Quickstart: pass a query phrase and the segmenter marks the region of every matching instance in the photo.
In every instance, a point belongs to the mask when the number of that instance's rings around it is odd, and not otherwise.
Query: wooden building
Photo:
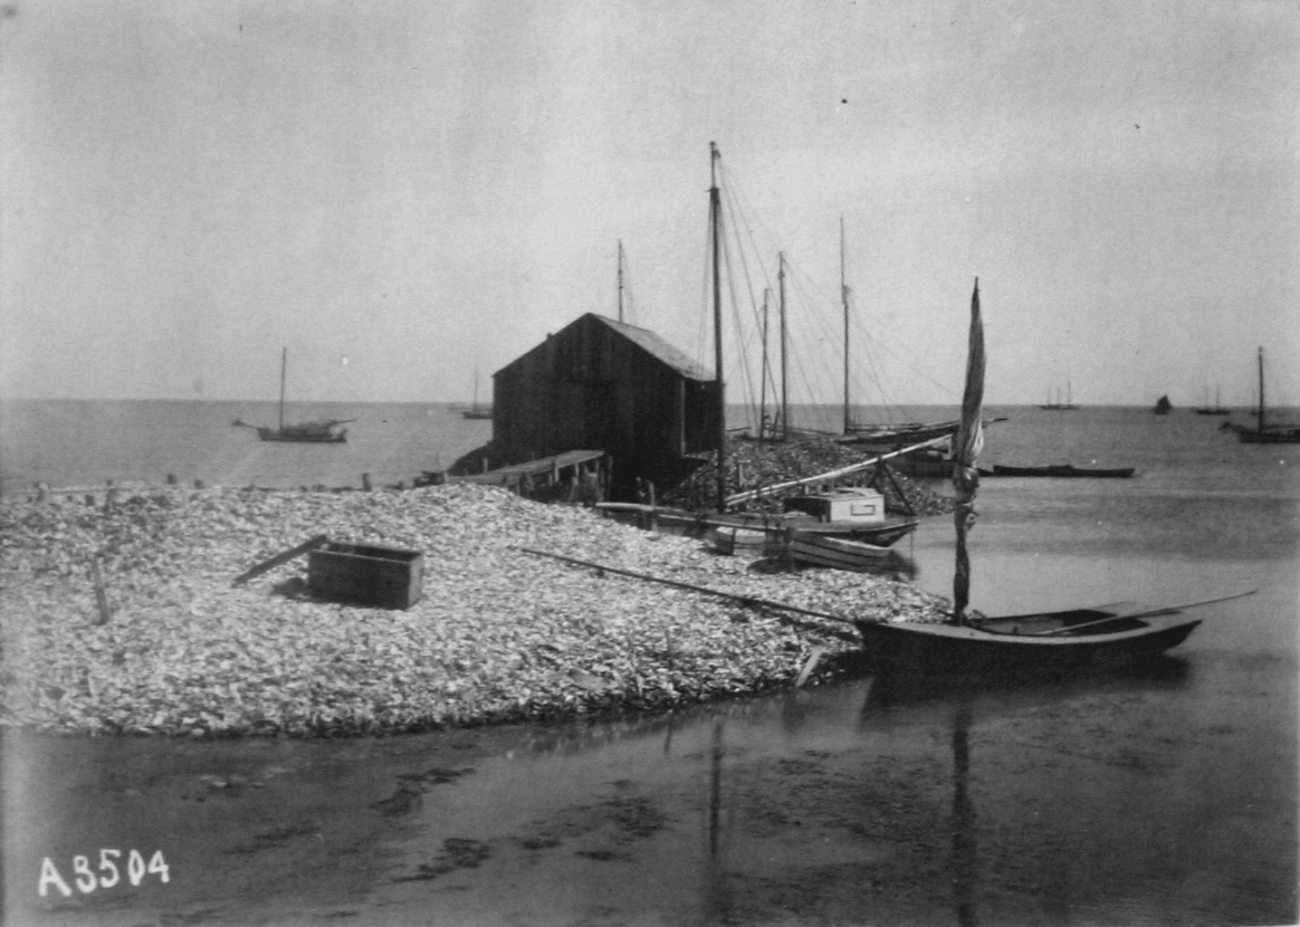
[[[654,332],[588,312],[494,374],[493,459],[521,461],[577,449],[604,449],[613,460],[612,489],[616,497],[631,497],[638,477],[665,486],[689,473],[703,455],[716,448],[718,429],[718,384],[714,377]]]

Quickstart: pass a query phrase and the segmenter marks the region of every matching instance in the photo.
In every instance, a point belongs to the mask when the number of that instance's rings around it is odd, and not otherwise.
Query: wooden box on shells
[[[416,551],[370,545],[330,542],[308,553],[308,585],[313,595],[330,600],[390,609],[407,609],[421,598],[423,583],[423,553]]]

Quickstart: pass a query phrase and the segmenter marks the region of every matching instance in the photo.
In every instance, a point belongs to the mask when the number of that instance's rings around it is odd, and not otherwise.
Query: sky
[[[842,395],[841,275],[850,289],[850,390],[854,403],[948,403],[960,400],[970,289],[978,276],[987,338],[989,404],[1038,403],[1064,389],[1084,404],[1201,404],[1218,388],[1225,404],[1252,402],[1258,345],[1265,346],[1270,404],[1300,404],[1300,189],[1296,144],[1300,99],[1300,7],[1296,3],[1165,0],[926,2],[807,0],[669,0],[192,2],[13,0],[0,9],[0,398],[276,399],[281,348],[288,348],[290,400],[458,402],[490,391],[490,374],[588,311],[618,316],[619,242],[624,252],[623,318],[658,333],[713,368],[707,262],[710,143],[717,143],[731,286],[725,303],[728,396],[755,389],[763,289],[774,287],[778,251],[787,255],[791,401],[837,402]]]

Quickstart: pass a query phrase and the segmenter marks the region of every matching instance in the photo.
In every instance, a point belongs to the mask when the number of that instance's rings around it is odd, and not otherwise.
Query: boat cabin
[[[822,522],[855,522],[864,523],[883,522],[885,518],[885,501],[882,494],[871,488],[846,487],[827,492],[795,496],[784,499],[784,511],[789,512],[802,512],[816,517]]]

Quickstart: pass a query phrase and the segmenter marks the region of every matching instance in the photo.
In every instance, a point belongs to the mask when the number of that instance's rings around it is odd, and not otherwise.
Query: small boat
[[[980,475],[998,477],[1040,477],[1063,478],[1128,478],[1133,476],[1136,469],[1132,467],[1118,468],[1078,468],[1068,464],[1063,464],[1032,467],[1000,465],[994,464],[991,471],[981,470]]]
[[[790,532],[786,549],[790,558],[797,563],[808,565],[860,572],[870,571],[893,554],[889,547],[852,540],[833,534],[795,529]]]
[[[738,529],[763,532],[770,538],[782,538],[792,529],[804,534],[814,534],[887,547],[916,530],[920,522],[913,518],[887,518],[881,522],[820,521],[814,516],[797,512],[784,514],[693,512],[688,510],[637,503],[615,502],[597,502],[595,507],[602,515],[632,524],[643,529],[693,537],[706,537],[715,529]]]
[[[1241,443],[1258,444],[1283,444],[1300,443],[1300,426],[1290,425],[1267,425],[1266,420],[1263,362],[1263,346],[1258,348],[1259,402],[1257,412],[1258,421],[1256,429],[1241,426],[1233,426]]]
[[[1166,415],[1171,411],[1172,405],[1167,395],[1162,395],[1157,402],[1152,411],[1158,415]]]
[[[954,420],[949,422],[885,424],[872,425],[868,424],[855,424],[850,426],[850,433],[837,439],[838,443],[850,445],[891,446],[901,446],[925,441],[954,434],[960,424]]]
[[[964,674],[1062,672],[1104,660],[1159,653],[1183,642],[1200,622],[1182,615],[1183,609],[1238,597],[1230,596],[1186,605],[1145,609],[1117,606],[1071,609],[1047,613],[988,618],[967,616],[970,568],[965,537],[972,523],[979,476],[975,463],[983,442],[981,423],[985,361],[977,279],[972,297],[968,360],[962,406],[962,425],[953,443],[954,474],[957,502],[954,520],[957,536],[953,607],[950,618],[944,623],[896,622],[860,618],[856,621],[867,655],[880,674]]]
[[[708,531],[708,543],[715,552],[725,555],[746,556],[760,556],[772,549],[774,544],[766,531],[730,526],[715,526]]]
[[[1183,610],[1206,602],[1177,607],[1148,609],[1107,606],[974,620],[966,624],[858,622],[859,630],[878,670],[913,671],[920,669],[926,673],[1061,672],[1111,660],[1160,653],[1182,643],[1201,621],[1184,615]]]
[[[278,419],[278,426],[274,428],[250,425],[238,419],[233,422],[234,426],[252,428],[257,431],[260,440],[274,442],[307,443],[346,443],[346,430],[339,427],[355,420],[337,420],[333,419],[312,421],[286,425],[284,421],[285,383],[287,364],[287,347],[282,350],[282,364]]]

